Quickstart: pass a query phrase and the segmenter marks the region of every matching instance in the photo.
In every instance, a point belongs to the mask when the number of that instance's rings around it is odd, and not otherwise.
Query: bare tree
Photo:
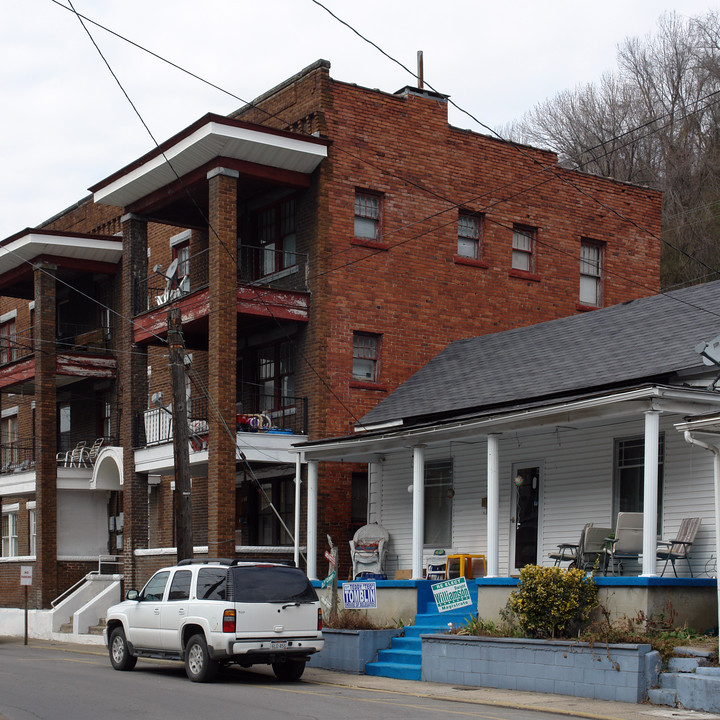
[[[546,147],[556,152],[562,165],[618,179],[657,187],[663,191],[663,256],[662,277],[663,287],[720,277],[720,15],[716,10],[695,18],[684,18],[674,13],[661,16],[656,33],[642,38],[628,38],[618,47],[618,71],[603,76],[599,82],[565,91],[535,107],[505,131],[512,139]]]

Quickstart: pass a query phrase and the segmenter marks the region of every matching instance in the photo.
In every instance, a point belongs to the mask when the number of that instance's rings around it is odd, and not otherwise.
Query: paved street
[[[51,720],[57,718],[101,718],[109,720],[132,717],[173,718],[225,718],[241,716],[245,720],[286,718],[315,718],[319,720],[358,717],[368,720],[393,718],[418,720],[453,717],[484,718],[491,720],[518,720],[534,717],[545,718],[576,717],[627,720],[651,720],[655,718],[710,718],[716,716],[667,708],[586,700],[559,696],[478,689],[343,674],[310,668],[299,683],[279,683],[269,668],[260,667],[247,671],[232,666],[213,684],[196,684],[187,680],[182,663],[141,659],[133,672],[123,673],[112,670],[103,645],[84,646],[33,640],[25,647],[21,638],[0,638],[0,720]]]

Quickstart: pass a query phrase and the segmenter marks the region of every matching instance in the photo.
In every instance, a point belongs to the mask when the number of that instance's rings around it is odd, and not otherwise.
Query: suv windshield
[[[308,578],[302,570],[293,567],[271,566],[259,567],[235,567],[231,569],[234,602],[256,603],[271,602],[312,602],[317,601],[318,597]]]

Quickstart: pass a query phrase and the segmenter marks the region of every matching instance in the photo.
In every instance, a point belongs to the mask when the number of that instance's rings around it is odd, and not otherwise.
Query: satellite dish
[[[168,267],[165,273],[166,278],[170,279],[174,277],[177,271],[178,265],[179,263],[178,258],[174,258]]]
[[[701,355],[705,365],[711,366],[715,365],[720,366],[720,335],[708,342],[701,342],[695,347],[695,351]]]

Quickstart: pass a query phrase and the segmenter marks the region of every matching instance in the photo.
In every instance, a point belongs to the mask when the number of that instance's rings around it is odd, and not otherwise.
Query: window
[[[424,511],[424,545],[445,548],[451,546],[452,536],[452,500],[454,496],[453,483],[453,468],[451,460],[425,462]]]
[[[615,513],[620,512],[643,512],[644,500],[644,437],[636,437],[616,440],[615,455],[615,479],[613,505]],[[659,436],[658,459],[658,533],[661,529],[664,455],[664,433]]]
[[[17,511],[3,512],[2,517],[2,557],[18,557]]]
[[[67,451],[71,449],[70,435],[71,427],[71,405],[68,403],[64,403],[58,407],[58,418],[59,440],[59,450],[63,451]]]
[[[9,469],[15,466],[19,463],[18,447],[18,425],[16,411],[14,414],[9,414],[0,420],[0,468]]]
[[[512,254],[512,268],[518,270],[529,272],[534,272],[534,252],[536,229],[530,227],[515,225],[513,229]]]
[[[15,318],[7,321],[0,323],[0,363],[5,363],[13,361],[17,358],[16,325]]]
[[[227,570],[215,568],[204,568],[199,570],[197,584],[197,598],[201,600],[218,600],[225,601],[227,592]]]
[[[380,336],[366,333],[355,332],[353,335],[353,356],[352,375],[353,379],[369,382],[378,382],[379,376],[379,366]]]
[[[168,601],[180,601],[189,599],[189,595],[192,576],[191,570],[177,570],[174,575],[168,595]]]
[[[178,263],[177,270],[177,278],[181,279],[189,274],[190,270],[190,246],[189,241],[186,241],[173,246],[173,259],[177,259]]]
[[[351,479],[351,522],[357,524],[363,525],[367,523],[368,499],[368,476],[367,472],[353,472]]]
[[[250,506],[248,516],[248,529],[250,537],[250,544],[269,546],[284,546],[291,545],[290,537],[281,524],[275,512],[275,509],[289,529],[292,525],[294,514],[294,478],[285,477],[259,481],[261,491],[250,496]]]
[[[380,196],[373,194],[356,191],[354,209],[354,237],[372,240],[378,240],[380,237]]]
[[[603,255],[601,243],[582,240],[581,244],[579,301],[581,304],[600,307],[602,303],[602,265]]]
[[[28,510],[29,538],[29,556],[35,556],[37,547],[36,530],[36,511],[34,507]]]
[[[257,240],[261,248],[260,267],[261,275],[268,275],[293,266],[297,264],[296,245],[296,223],[295,202],[294,198],[290,198],[264,209],[257,214],[256,227]]]
[[[289,407],[294,404],[295,385],[293,344],[289,341],[263,347],[258,349],[257,370],[258,374],[259,400],[258,406],[260,411],[273,411]]]
[[[461,212],[458,219],[458,236],[457,253],[459,256],[477,260],[481,255],[482,216]]]
[[[141,599],[145,601],[150,601],[157,602],[162,601],[165,589],[169,576],[169,571],[162,571],[155,574],[148,582],[142,591],[141,595]]]

